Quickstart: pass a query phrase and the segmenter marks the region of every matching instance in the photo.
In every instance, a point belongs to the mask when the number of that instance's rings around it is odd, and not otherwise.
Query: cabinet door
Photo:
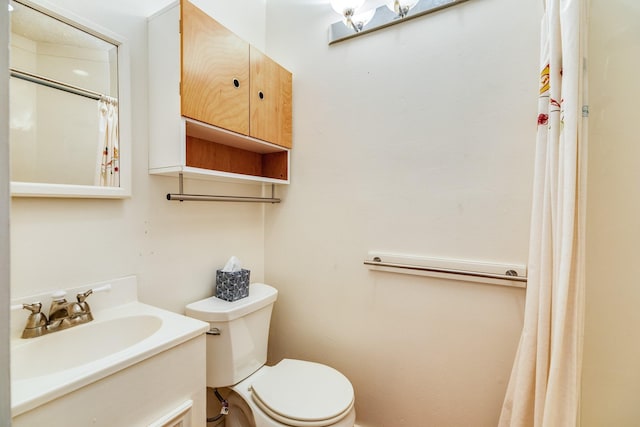
[[[280,145],[288,148],[292,146],[292,74],[257,49],[251,46],[250,51],[250,62],[251,66],[250,83],[251,88],[250,101],[251,118],[250,123],[250,136]]]
[[[188,1],[181,0],[181,114],[186,117],[243,134],[248,135],[249,131],[249,44],[242,40]]]

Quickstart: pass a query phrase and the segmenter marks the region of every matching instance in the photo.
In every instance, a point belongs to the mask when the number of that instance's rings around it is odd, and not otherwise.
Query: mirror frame
[[[25,5],[117,46],[118,74],[119,139],[120,163],[120,187],[108,187],[84,185],[39,183],[11,181],[11,197],[51,197],[74,198],[127,198],[131,196],[132,159],[131,118],[130,60],[128,44],[125,38],[69,11],[44,0],[18,0]]]

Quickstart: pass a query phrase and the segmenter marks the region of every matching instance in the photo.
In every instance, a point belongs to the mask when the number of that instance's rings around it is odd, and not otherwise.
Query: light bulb
[[[388,0],[386,4],[389,10],[395,13],[397,16],[402,17],[406,16],[409,11],[418,3],[418,0]]]
[[[345,17],[345,25],[352,28],[354,31],[359,32],[369,23],[373,17],[375,13],[375,9],[371,10],[356,14],[351,17]]]
[[[358,9],[364,4],[365,0],[331,0],[332,7],[336,12],[342,16],[353,16]]]

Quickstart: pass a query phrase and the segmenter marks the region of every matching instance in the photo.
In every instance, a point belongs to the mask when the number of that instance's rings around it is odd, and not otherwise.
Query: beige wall
[[[267,5],[267,52],[294,72],[294,149],[292,155],[292,184],[283,191],[284,204],[267,208],[265,278],[280,290],[272,328],[270,358],[297,357],[328,363],[344,372],[355,383],[358,423],[367,427],[492,427],[496,425],[521,328],[524,290],[368,271],[362,263],[369,250],[488,261],[526,263],[536,119],[540,1],[474,0],[450,9],[328,47],[327,26],[339,20],[326,1],[270,0]]]
[[[9,192],[9,179],[8,108],[8,59],[9,31],[7,6],[8,2],[3,0],[0,3],[0,47],[0,74],[0,93],[0,301],[4,301],[0,305],[0,425],[10,425],[10,413],[9,348],[7,344],[9,340],[9,309],[8,304],[10,292],[9,228],[10,199]]]
[[[640,424],[640,407],[637,402],[640,391],[640,265],[637,258],[640,253],[640,169],[638,165],[640,157],[640,81],[638,77],[640,68],[640,5],[636,0],[591,0],[591,14],[589,48],[590,95],[587,236],[587,277],[585,347],[583,373],[582,427],[614,426],[619,427],[634,427]]]

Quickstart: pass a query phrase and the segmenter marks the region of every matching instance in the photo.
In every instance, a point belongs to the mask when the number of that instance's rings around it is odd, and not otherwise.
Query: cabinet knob
[[[261,91],[259,91],[258,94],[259,99],[262,99],[260,100],[264,99],[264,93]]]
[[[240,86],[240,81],[236,78],[233,79],[233,84],[235,88],[239,88]]]

